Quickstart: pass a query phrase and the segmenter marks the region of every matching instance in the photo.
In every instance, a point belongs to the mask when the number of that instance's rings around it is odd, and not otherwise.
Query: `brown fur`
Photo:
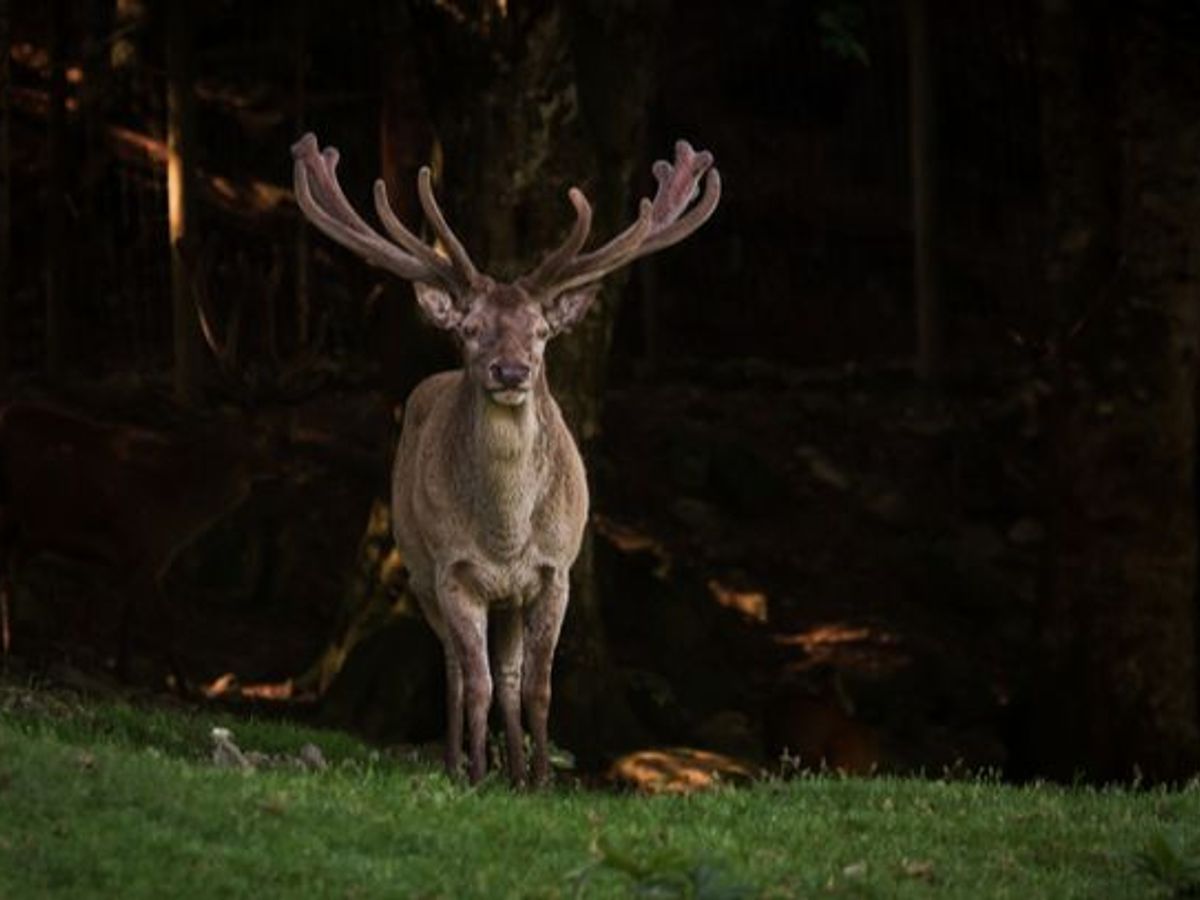
[[[448,726],[445,763],[453,771],[460,765],[464,698],[470,739],[470,778],[482,778],[487,714],[494,688],[504,716],[511,778],[518,782],[525,777],[520,712],[523,699],[533,739],[533,776],[538,782],[548,776],[547,727],[553,654],[568,601],[568,572],[580,548],[587,517],[588,494],[583,462],[543,376],[537,379],[526,402],[512,407],[494,403],[484,388],[460,370],[435,375],[420,384],[409,400],[393,473],[393,517],[395,537],[410,572],[412,589],[446,649]],[[498,613],[493,672],[488,659],[487,624],[489,609]]]
[[[446,222],[432,191],[432,172],[424,167],[418,174],[418,197],[445,255],[421,241],[392,214],[382,180],[375,185],[376,208],[390,237],[384,238],[355,214],[336,180],[337,153],[307,133],[293,147],[296,199],[309,220],[329,237],[371,262],[414,284],[419,305],[433,324],[458,336],[463,352],[463,370],[435,375],[418,385],[409,400],[393,473],[393,529],[410,572],[412,588],[445,648],[448,716],[445,764],[454,773],[461,764],[464,708],[468,727],[471,781],[484,777],[487,717],[494,689],[504,717],[510,775],[515,783],[525,778],[521,710],[525,709],[533,739],[533,775],[537,782],[548,777],[547,724],[553,655],[568,601],[568,572],[579,551],[587,518],[588,496],[582,460],[544,378],[543,355],[546,342],[583,318],[604,276],[639,257],[679,242],[700,227],[716,209],[721,184],[711,154],[677,141],[674,165],[660,159],[652,169],[659,186],[653,201],[642,199],[637,221],[601,247],[581,254],[590,230],[591,206],[578,188],[567,192],[577,220],[564,242],[532,272],[507,285],[479,272]],[[488,652],[488,614],[495,614],[494,674]],[[690,212],[703,176],[704,192]]]

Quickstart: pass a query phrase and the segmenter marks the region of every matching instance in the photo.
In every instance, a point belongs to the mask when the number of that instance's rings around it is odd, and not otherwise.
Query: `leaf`
[[[928,860],[916,860],[904,858],[901,862],[901,868],[904,874],[911,878],[930,881],[934,879],[934,865],[932,861]]]
[[[843,876],[847,878],[860,878],[866,875],[868,866],[865,860],[861,860],[845,866],[842,871]]]

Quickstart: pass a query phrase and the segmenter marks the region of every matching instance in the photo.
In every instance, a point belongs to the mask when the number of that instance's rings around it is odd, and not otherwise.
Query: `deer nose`
[[[529,377],[531,369],[528,365],[517,363],[496,363],[491,366],[491,374],[495,381],[505,388],[515,388],[523,386]]]

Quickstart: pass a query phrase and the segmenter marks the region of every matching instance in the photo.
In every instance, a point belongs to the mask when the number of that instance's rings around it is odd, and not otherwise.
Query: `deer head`
[[[382,178],[374,184],[375,209],[389,237],[377,233],[352,209],[337,180],[338,151],[331,147],[320,150],[316,137],[310,132],[293,145],[295,192],[299,205],[310,222],[329,237],[376,266],[413,283],[419,305],[433,324],[456,335],[462,348],[464,367],[472,381],[496,403],[518,407],[543,380],[543,356],[547,341],[571,328],[586,314],[605,276],[641,257],[678,243],[697,229],[712,215],[720,196],[720,179],[710,152],[696,152],[685,140],[676,143],[674,165],[660,159],[652,168],[659,187],[653,200],[642,198],[635,222],[601,247],[583,253],[593,217],[590,203],[577,187],[567,193],[577,218],[563,243],[547,255],[535,269],[512,282],[502,283],[479,271],[446,221],[433,193],[431,170],[424,166],[418,174],[418,197],[440,248],[429,245],[409,231],[393,213]],[[699,181],[707,173],[702,198],[688,211],[699,192]]]

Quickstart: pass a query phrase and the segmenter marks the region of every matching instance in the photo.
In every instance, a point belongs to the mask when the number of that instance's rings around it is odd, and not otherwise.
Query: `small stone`
[[[316,745],[312,743],[307,743],[300,748],[299,757],[306,768],[312,771],[321,771],[328,768],[328,764],[320,748]]]
[[[253,764],[235,743],[231,731],[221,727],[214,727],[211,731],[211,736],[213,743],[212,760],[215,765],[222,768],[237,768],[248,771],[254,768]]]
[[[904,874],[911,878],[928,881],[934,878],[935,870],[933,862],[928,860],[906,859],[902,860],[901,867]]]

